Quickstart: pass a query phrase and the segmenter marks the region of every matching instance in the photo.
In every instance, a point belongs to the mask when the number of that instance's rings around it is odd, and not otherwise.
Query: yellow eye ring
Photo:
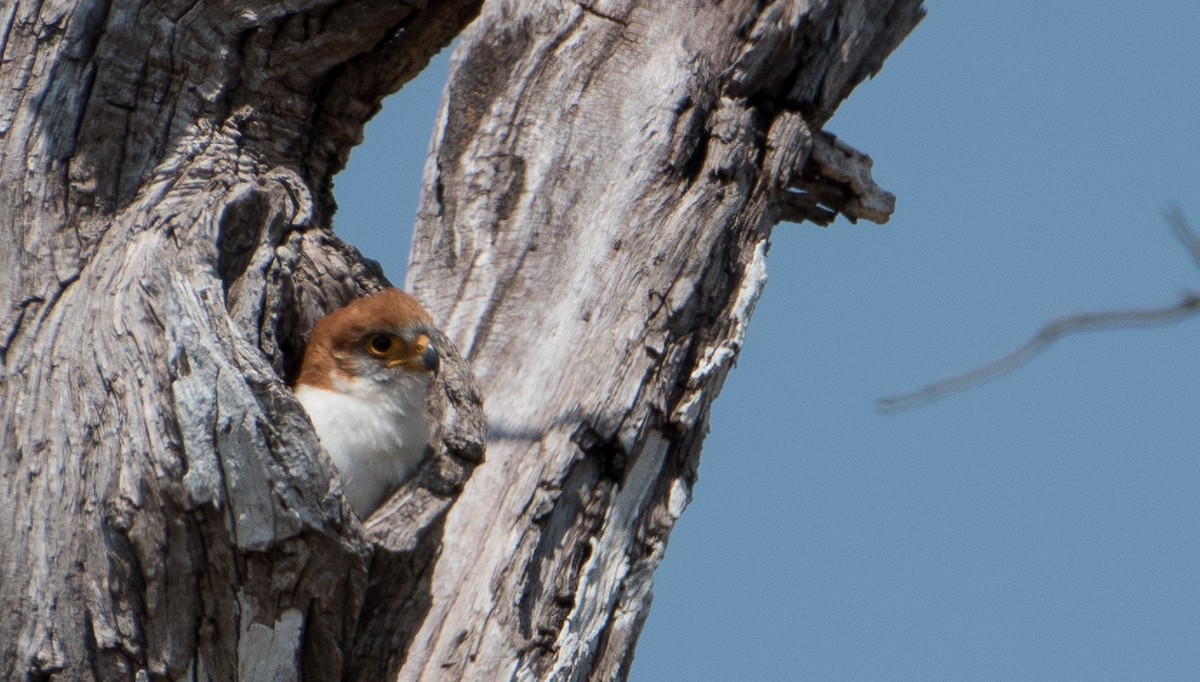
[[[376,334],[368,337],[365,345],[368,353],[376,357],[385,357],[393,350],[396,342],[392,337],[384,334]]]

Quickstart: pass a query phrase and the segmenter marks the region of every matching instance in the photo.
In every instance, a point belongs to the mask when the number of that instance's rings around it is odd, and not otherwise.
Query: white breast
[[[402,386],[382,385],[368,379],[339,382],[338,392],[300,384],[294,393],[308,413],[323,445],[341,474],[343,492],[358,515],[365,519],[397,486],[411,475],[423,457],[429,438],[423,415],[423,402],[427,381],[414,376]]]

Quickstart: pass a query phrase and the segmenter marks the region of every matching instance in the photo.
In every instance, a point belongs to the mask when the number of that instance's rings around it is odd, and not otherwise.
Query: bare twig
[[[1074,333],[1105,330],[1124,327],[1139,327],[1156,326],[1176,322],[1200,311],[1200,294],[1188,292],[1177,304],[1164,308],[1075,314],[1050,322],[1025,344],[1002,358],[976,369],[928,385],[912,392],[880,401],[881,410],[891,412],[918,407],[960,391],[971,388],[1009,373],[1031,360],[1063,336]]]
[[[1179,206],[1175,205],[1167,213],[1167,218],[1177,237],[1189,252],[1196,264],[1200,267],[1200,237],[1192,230]]]
[[[1180,321],[1200,312],[1200,293],[1186,292],[1176,304],[1169,307],[1074,314],[1049,322],[1038,333],[1022,346],[999,359],[976,369],[932,383],[912,392],[880,400],[880,411],[893,412],[915,408],[993,380],[1011,372],[1034,358],[1063,336],[1075,333],[1106,330],[1125,327],[1142,327],[1159,326]],[[1200,237],[1192,230],[1178,207],[1173,207],[1167,216],[1177,236],[1200,267]]]

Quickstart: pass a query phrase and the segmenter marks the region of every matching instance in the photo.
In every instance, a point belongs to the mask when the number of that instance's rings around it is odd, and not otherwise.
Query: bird
[[[356,514],[365,520],[398,485],[409,478],[424,457],[430,435],[424,417],[424,402],[434,374],[439,370],[440,356],[430,337],[434,330],[432,319],[411,295],[391,287],[353,301],[321,318],[313,328],[294,385],[294,394],[307,413],[320,440],[340,474],[343,494]]]

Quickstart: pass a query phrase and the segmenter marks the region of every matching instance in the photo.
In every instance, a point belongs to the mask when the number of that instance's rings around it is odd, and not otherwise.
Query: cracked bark
[[[652,573],[692,487],[710,406],[734,361],[765,278],[765,256],[771,227],[782,218],[826,223],[836,213],[883,222],[894,201],[870,179],[870,160],[820,129],[854,85],[873,72],[922,16],[918,2],[692,3],[648,6],[627,1],[546,6],[514,0],[486,5],[458,48],[427,172],[408,282],[471,360],[487,400],[488,455],[446,517],[446,542],[432,581],[433,604],[402,670],[403,678],[540,679],[607,679],[625,676],[648,607]]]
[[[766,240],[778,220],[887,219],[893,199],[870,181],[870,160],[821,130],[836,108],[921,19],[918,0],[687,4],[478,2],[412,3],[330,0],[147,3],[142,0],[48,0],[0,6],[0,198],[0,301],[0,482],[8,501],[0,521],[0,669],[2,677],[278,679],[607,679],[626,675],[666,539],[689,496],[712,401],[734,361],[765,277]],[[441,323],[450,352],[429,406],[436,456],[364,526],[343,508],[333,472],[286,385],[314,319],[343,302],[386,283],[378,268],[330,234],[331,182],[381,98],[410,78],[478,13],[457,53],[427,171],[409,287]],[[487,397],[487,458],[479,390]]]

